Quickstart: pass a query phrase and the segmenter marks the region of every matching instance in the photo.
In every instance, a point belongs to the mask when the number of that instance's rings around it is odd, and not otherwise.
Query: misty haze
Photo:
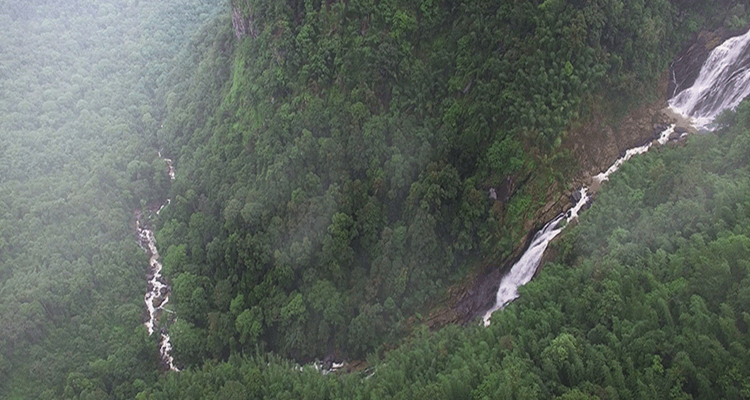
[[[0,4],[0,308],[0,399],[484,399],[749,398],[750,392],[750,108],[750,8],[738,0],[455,1],[182,0],[3,0]]]

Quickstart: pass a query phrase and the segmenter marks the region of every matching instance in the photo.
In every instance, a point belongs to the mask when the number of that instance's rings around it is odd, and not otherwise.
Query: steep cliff
[[[201,60],[201,77],[192,94],[211,98],[187,111],[172,107],[159,136],[186,174],[176,180],[172,206],[166,212],[159,242],[170,248],[164,256],[165,269],[176,280],[173,304],[183,318],[176,323],[183,334],[174,336],[177,359],[188,365],[261,346],[301,360],[335,352],[361,357],[413,327],[412,318],[445,299],[466,297],[456,288],[470,274],[501,274],[498,265],[515,259],[534,230],[566,208],[576,183],[610,163],[626,148],[651,138],[661,104],[635,109],[623,117],[612,109],[628,109],[615,103],[640,104],[644,93],[653,97],[652,81],[669,65],[668,51],[682,35],[676,27],[680,16],[664,2],[641,4],[614,1],[606,7],[594,3],[473,1],[467,3],[343,2],[235,0],[226,17],[220,40],[211,46],[213,58]],[[192,337],[212,342],[211,349],[191,348]]]
[[[669,83],[667,91],[669,97],[673,97],[683,90],[691,86],[699,75],[701,67],[708,57],[709,53],[717,46],[730,37],[739,34],[740,30],[731,30],[721,27],[712,31],[702,30],[694,34],[686,46],[675,56],[673,61],[670,65],[670,70]]]

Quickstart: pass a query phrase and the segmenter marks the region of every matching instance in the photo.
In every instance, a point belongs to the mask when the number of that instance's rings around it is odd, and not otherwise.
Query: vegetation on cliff
[[[522,296],[504,310],[493,315],[491,325],[450,326],[434,332],[419,328],[408,341],[363,372],[323,375],[310,366],[300,369],[288,361],[271,356],[256,354],[230,357],[227,362],[204,364],[202,368],[165,376],[144,398],[220,399],[235,398],[377,398],[444,399],[553,398],[573,399],[608,398],[746,398],[750,393],[750,313],[750,179],[750,103],[744,102],[737,113],[724,116],[729,126],[716,133],[689,137],[685,146],[666,146],[633,159],[623,166],[600,191],[594,204],[557,246],[560,255],[538,278],[520,289]]]
[[[0,399],[133,398],[144,386],[157,378],[159,366],[157,337],[148,337],[143,323],[146,257],[136,243],[134,213],[164,199],[170,183],[164,163],[157,155],[154,133],[160,117],[154,103],[154,91],[178,50],[174,44],[187,41],[201,21],[216,13],[217,2],[204,1],[184,11],[178,2],[161,2],[106,0],[48,1],[7,0],[0,3],[0,141]]]
[[[0,166],[0,398],[131,399],[440,397],[457,398],[689,395],[712,398],[746,396],[746,305],[741,283],[746,275],[747,181],[734,170],[747,172],[747,111],[726,117],[740,126],[719,133],[716,146],[699,137],[685,147],[647,156],[610,183],[579,227],[560,246],[561,259],[525,290],[521,300],[494,318],[491,328],[450,326],[434,333],[421,326],[421,314],[479,264],[499,261],[511,252],[546,199],[562,191],[576,166],[562,144],[571,125],[585,123],[595,103],[614,116],[651,94],[650,86],[688,34],[704,26],[743,24],[744,10],[728,0],[719,10],[706,1],[421,1],[297,1],[79,0],[67,2],[8,0],[0,6]],[[179,374],[160,372],[156,337],[149,337],[143,324],[146,258],[136,244],[133,214],[169,198],[173,199],[159,216],[157,241],[173,291],[168,307],[175,317],[160,321],[172,336]],[[299,370],[292,362],[327,357],[369,359],[372,369],[347,375],[321,375],[310,366]],[[157,149],[174,160],[179,173],[172,186]]]
[[[173,188],[174,202],[164,213],[157,240],[164,249],[165,273],[174,280],[173,300],[178,319],[171,327],[177,360],[185,366],[198,366],[207,358],[226,359],[229,355],[271,351],[303,361],[328,356],[361,358],[386,343],[392,343],[413,327],[414,319],[478,264],[503,260],[519,244],[536,212],[562,190],[575,165],[560,145],[570,124],[583,121],[597,101],[614,113],[650,94],[650,87],[688,33],[696,10],[665,1],[637,2],[605,1],[580,3],[557,1],[482,2],[291,2],[235,1],[222,24],[194,45],[206,50],[191,81],[187,69],[177,69],[172,78],[182,84],[163,87],[165,126],[157,132],[161,143],[182,171]]]

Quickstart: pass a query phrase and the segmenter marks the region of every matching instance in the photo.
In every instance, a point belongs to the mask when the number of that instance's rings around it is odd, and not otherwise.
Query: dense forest
[[[577,173],[576,159],[562,144],[598,111],[614,124],[631,108],[655,97],[655,83],[679,48],[700,29],[743,29],[749,22],[742,2],[642,0],[548,1],[403,1],[129,0],[13,1],[0,6],[0,177],[0,397],[53,399],[438,398],[750,398],[747,285],[750,226],[750,104],[722,116],[722,130],[689,138],[684,146],[654,150],[624,166],[601,190],[595,203],[555,245],[557,257],[507,310],[495,314],[488,329],[473,323],[429,330],[422,317],[484,265],[500,265],[517,249],[547,200],[561,196]],[[179,372],[163,371],[157,341],[144,327],[147,256],[136,241],[135,215],[167,200],[172,200],[152,222],[172,293],[159,327],[169,331]],[[367,360],[364,371],[324,374],[306,363],[324,359]],[[174,161],[178,177],[171,183],[161,153]]]
[[[176,359],[185,366],[199,366],[205,358],[224,359],[234,353],[273,352],[304,362],[329,355],[357,360],[411,331],[415,317],[446,297],[447,289],[483,263],[499,263],[518,245],[537,210],[575,173],[575,160],[559,146],[571,127],[581,123],[604,100],[612,119],[653,93],[652,85],[691,30],[707,23],[705,9],[661,1],[633,2],[427,2],[417,5],[406,2],[234,2],[231,22],[216,27],[192,82],[179,67],[170,77],[177,84],[166,86],[164,127],[157,132],[160,142],[181,171],[172,189],[173,203],[164,212],[157,238],[164,254],[165,273],[172,278],[174,309],[179,316],[172,326]],[[500,201],[489,201],[488,188],[498,188]]]
[[[373,361],[373,368],[358,373],[323,375],[311,366],[300,368],[275,356],[259,354],[231,355],[226,362],[208,362],[200,368],[168,375],[147,392],[152,399],[341,398],[467,399],[554,398],[572,399],[661,398],[741,399],[750,396],[750,288],[750,103],[743,103],[737,113],[723,116],[726,127],[715,133],[691,137],[684,146],[659,148],[630,161],[603,187],[592,207],[582,214],[579,224],[564,233],[563,240],[555,243],[558,259],[547,265],[537,279],[521,288],[521,297],[504,310],[493,315],[491,326],[451,326],[432,332],[421,326],[399,348],[388,352],[383,361]]]
[[[204,21],[222,13],[218,2],[74,1],[18,1],[0,2],[0,182],[0,399],[37,399],[74,398],[85,389],[91,398],[134,398],[145,382],[155,382],[159,363],[156,337],[149,337],[142,324],[148,260],[136,242],[133,212],[167,195],[169,180],[163,160],[158,158],[155,131],[159,114],[154,95],[179,50],[174,43],[186,42]]]

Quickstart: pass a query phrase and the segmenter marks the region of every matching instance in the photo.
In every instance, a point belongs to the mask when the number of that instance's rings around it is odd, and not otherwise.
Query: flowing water
[[[684,90],[670,100],[670,107],[675,111],[690,119],[695,127],[701,129],[707,129],[714,118],[722,111],[728,109],[734,109],[750,92],[750,31],[743,35],[731,38],[712,50],[702,67],[698,77],[692,87]]]
[[[497,292],[495,305],[484,314],[483,321],[485,326],[489,326],[492,313],[503,308],[509,303],[518,297],[518,287],[526,284],[532,279],[538,268],[545,250],[550,242],[566,227],[568,223],[576,219],[583,207],[592,200],[588,194],[589,187],[583,187],[579,189],[580,199],[572,208],[565,213],[559,215],[547,224],[535,234],[528,248],[521,257],[502,278]],[[635,155],[645,153],[652,145],[651,141],[648,144],[630,149],[611,166],[606,171],[594,176],[594,184],[598,186],[604,181],[626,161]],[[663,131],[657,141],[661,144],[666,143],[674,130],[674,125]]]
[[[567,213],[560,215],[548,223],[539,231],[534,236],[528,248],[522,256],[501,280],[499,288],[497,293],[495,306],[486,312],[483,318],[485,326],[490,325],[490,318],[493,312],[503,308],[510,302],[518,297],[518,287],[528,283],[533,277],[540,263],[544,251],[551,240],[560,233],[566,224],[562,224],[563,219],[568,223],[578,216],[578,213],[582,208],[590,199],[587,193],[587,188],[580,189],[581,198],[573,208]]]
[[[144,299],[148,312],[148,320],[143,324],[147,327],[149,335],[153,334],[163,311],[168,311],[164,307],[169,301],[170,288],[161,274],[162,265],[159,261],[159,254],[157,249],[153,230],[142,224],[139,217],[136,222],[139,239],[139,245],[150,255],[148,274],[149,279],[148,284],[148,289],[144,297]],[[178,371],[174,364],[174,360],[170,353],[172,348],[169,336],[165,329],[160,329],[160,343],[159,348],[162,361],[170,370]],[[171,180],[175,180],[175,172],[170,159],[162,157],[161,152],[159,152],[159,156],[166,162],[168,169],[168,173]],[[157,216],[164,207],[170,203],[169,198],[156,212]]]
[[[749,30],[745,35],[730,38],[711,52],[692,87],[684,90],[669,101],[670,108],[690,121],[696,128],[707,129],[718,114],[727,109],[734,109],[750,92],[750,34]],[[576,218],[582,207],[589,201],[588,188],[584,187],[579,190],[581,197],[577,204],[566,213],[556,217],[535,234],[528,248],[522,256],[501,279],[494,306],[484,314],[483,321],[485,326],[489,326],[492,313],[503,308],[519,296],[518,287],[528,283],[536,273],[547,245],[568,225],[561,222],[569,222]],[[623,163],[635,155],[645,153],[651,147],[652,142],[643,146],[631,148],[611,166],[605,171],[595,176],[593,185],[597,186],[608,179]],[[674,125],[661,133],[658,143],[665,144],[674,132]]]

